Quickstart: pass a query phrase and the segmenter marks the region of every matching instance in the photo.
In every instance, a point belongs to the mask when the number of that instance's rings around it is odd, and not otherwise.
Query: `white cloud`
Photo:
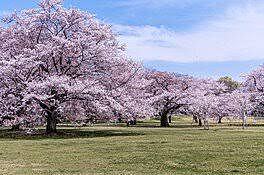
[[[208,61],[218,61],[239,60],[264,59],[264,3],[252,3],[242,6],[229,8],[222,16],[218,16],[214,19],[200,24],[190,31],[178,33],[172,30],[161,27],[147,26],[132,26],[114,25],[115,30],[122,34],[119,39],[126,43],[128,48],[128,55],[145,60],[165,60],[181,62]]]

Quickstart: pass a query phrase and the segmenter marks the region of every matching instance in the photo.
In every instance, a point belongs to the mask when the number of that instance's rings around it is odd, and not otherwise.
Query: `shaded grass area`
[[[134,136],[144,134],[142,133],[132,132],[128,131],[113,129],[115,130],[88,130],[84,128],[85,129],[74,129],[60,128],[57,133],[53,135],[49,135],[45,134],[45,130],[44,129],[40,129],[36,130],[34,134],[28,134],[24,132],[18,131],[11,131],[7,129],[4,129],[0,130],[0,142],[2,140],[1,139],[18,140],[33,140],[54,139],[62,139],[85,138],[102,137],[127,136]]]
[[[57,136],[47,136],[43,135],[29,136],[13,136],[8,130],[0,130],[0,174],[178,174],[203,174],[201,175],[214,174],[218,175],[227,174],[264,174],[264,127],[251,127],[244,130],[236,126],[227,126],[230,124],[212,125],[211,130],[204,130],[191,124],[188,119],[181,119],[175,118],[171,128],[158,128],[158,121],[154,121],[138,122],[139,127],[101,126],[88,127],[79,129],[69,128],[70,129],[62,128]]]

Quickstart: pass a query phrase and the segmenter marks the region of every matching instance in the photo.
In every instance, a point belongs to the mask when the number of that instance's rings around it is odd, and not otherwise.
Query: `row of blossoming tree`
[[[169,126],[170,116],[180,111],[184,111],[198,120],[203,121],[205,127],[209,127],[208,122],[211,117],[220,121],[224,117],[241,118],[246,124],[246,117],[249,111],[262,104],[264,88],[263,82],[264,67],[261,67],[247,76],[245,82],[238,88],[230,90],[223,82],[207,79],[200,79],[183,75],[146,69],[139,63],[127,58],[124,52],[125,48],[118,41],[110,26],[95,19],[93,15],[74,9],[63,9],[61,0],[42,0],[37,8],[15,13],[3,19],[4,23],[0,29],[0,124],[6,126],[17,126],[26,125],[32,127],[45,124],[47,133],[55,133],[58,121],[65,122],[85,121],[92,118],[106,121],[119,119],[126,120],[159,116],[162,127]]]

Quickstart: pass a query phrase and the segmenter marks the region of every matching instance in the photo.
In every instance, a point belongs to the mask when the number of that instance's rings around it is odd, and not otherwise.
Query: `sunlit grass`
[[[71,128],[63,128],[57,136],[49,137],[41,135],[33,136],[17,136],[5,130],[0,130],[0,174],[178,174],[264,174],[264,127],[250,127],[243,131],[241,126],[228,126],[227,121],[220,125],[212,125],[210,130],[204,130],[191,123],[191,118],[181,118],[177,117],[173,119],[173,123],[171,128],[158,128],[159,122],[151,120],[144,122],[139,122],[136,127],[110,126],[96,126],[77,129]]]

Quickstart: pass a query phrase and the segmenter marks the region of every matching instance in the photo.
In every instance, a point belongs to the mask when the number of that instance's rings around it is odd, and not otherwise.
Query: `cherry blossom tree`
[[[251,113],[263,113],[264,109],[262,107],[264,104],[264,65],[261,65],[256,69],[249,73],[250,74],[245,75],[245,80],[243,84],[243,91],[247,93],[247,98],[245,99],[249,99],[246,104],[251,107],[250,108]]]
[[[169,126],[168,118],[168,114],[169,115],[176,111],[180,108],[188,104],[192,94],[193,90],[193,83],[192,78],[188,76],[175,74],[171,73],[156,71],[149,71],[148,76],[147,74],[147,79],[151,81],[151,82],[147,88],[147,92],[152,95],[150,97],[152,104],[152,105],[155,111],[154,113],[160,117],[160,123],[162,127],[166,127]]]
[[[222,83],[221,82],[212,80],[206,81],[203,80],[200,84],[197,89],[196,96],[193,100],[189,108],[192,114],[193,114],[203,121],[204,121],[204,128],[209,130],[209,119],[215,120],[219,122],[219,119],[225,117],[242,119],[243,123],[243,128],[245,128],[247,121],[247,114],[251,111],[253,106],[251,93],[250,93],[242,87],[235,90],[230,91],[229,87]]]
[[[135,117],[140,116],[146,116],[143,113],[148,105],[139,100],[146,96],[140,91],[147,82],[143,77],[144,68],[139,64],[126,58],[123,52],[124,48],[117,40],[109,25],[103,24],[92,15],[75,9],[63,9],[61,0],[44,0],[39,3],[39,8],[22,11],[21,13],[16,13],[4,19],[5,24],[0,31],[0,64],[1,68],[0,76],[1,116],[2,122],[6,125],[11,125],[18,124],[23,122],[36,124],[46,122],[46,133],[56,133],[56,125],[59,119],[74,121],[82,119],[88,115],[107,119],[114,118],[117,112],[123,113],[123,117],[131,116]]]
[[[245,77],[245,82],[243,84],[249,92],[256,93],[259,95],[263,96],[264,88],[264,65],[259,66],[259,67],[243,77]]]
[[[233,116],[234,118],[238,118],[242,120],[242,124],[244,130],[246,128],[247,122],[248,114],[252,113],[253,110],[255,106],[255,104],[252,100],[252,94],[248,92],[243,90],[244,89],[239,89],[230,94],[229,108],[230,116]]]
[[[226,99],[223,95],[226,89],[225,85],[221,83],[211,79],[197,79],[195,88],[196,87],[193,91],[193,93],[191,101],[189,105],[188,106],[189,112],[193,115],[199,120],[199,125],[203,125],[201,121],[203,121],[204,127],[205,129],[209,129],[209,119],[215,119],[223,116],[227,114],[225,109],[227,102],[226,104]]]
[[[148,93],[152,94],[151,98],[152,104],[155,110],[155,114],[159,116],[161,120],[161,126],[165,127],[169,125],[168,116],[181,110],[187,110],[186,113],[193,115],[195,119],[199,120],[200,125],[202,120],[206,129],[209,125],[208,123],[210,118],[219,118],[227,115],[226,110],[227,101],[224,95],[223,95],[226,91],[227,87],[223,83],[210,79],[200,79],[182,75],[156,71],[149,71],[147,78],[148,80],[152,80],[150,85],[148,87]]]

